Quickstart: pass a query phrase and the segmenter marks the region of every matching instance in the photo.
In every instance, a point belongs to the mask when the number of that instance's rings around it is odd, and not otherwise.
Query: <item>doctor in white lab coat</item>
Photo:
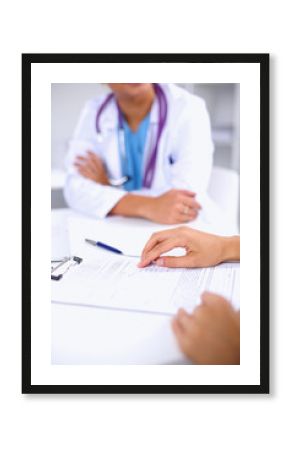
[[[78,211],[97,218],[103,218],[109,215],[121,215],[129,217],[141,217],[158,223],[169,224],[185,223],[194,220],[206,203],[206,194],[211,173],[213,160],[213,146],[209,118],[204,101],[173,84],[162,84],[158,85],[166,99],[166,119],[159,139],[154,171],[150,186],[144,186],[145,171],[160,130],[161,108],[155,84],[108,84],[114,95],[99,115],[98,133],[96,123],[97,115],[107,96],[89,101],[84,107],[69,147],[67,158],[67,175],[65,187],[65,197],[69,206]],[[129,174],[129,181],[120,184]],[[123,125],[120,129],[120,119]]]

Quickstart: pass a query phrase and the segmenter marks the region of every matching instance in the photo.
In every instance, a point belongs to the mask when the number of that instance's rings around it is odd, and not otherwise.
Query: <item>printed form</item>
[[[120,218],[116,217],[102,221],[73,217],[68,220],[69,243],[71,254],[83,258],[82,263],[69,268],[60,281],[52,281],[52,302],[74,304],[166,314],[174,314],[181,306],[190,312],[199,304],[201,292],[208,291],[222,295],[226,298],[238,309],[240,304],[239,297],[239,281],[240,267],[239,263],[230,263],[222,264],[216,267],[203,269],[172,269],[159,267],[154,265],[141,269],[137,267],[143,247],[152,233],[169,227],[149,223],[142,220],[134,220],[134,223],[124,224]],[[86,238],[104,242],[118,248],[128,255],[136,255],[136,257],[118,255],[90,245],[85,242]],[[184,249],[176,249],[168,254],[177,256],[184,253]]]
[[[239,308],[239,264],[229,263],[212,268],[202,269],[170,269],[158,267],[154,265],[141,269],[136,266],[140,258],[130,258],[119,255],[113,255],[101,249],[93,248],[94,255],[85,258],[81,264],[71,267],[61,280],[52,282],[52,302],[84,305],[165,314],[175,314],[181,306],[191,312],[200,301],[200,294],[205,291],[210,291],[224,296],[237,308]]]

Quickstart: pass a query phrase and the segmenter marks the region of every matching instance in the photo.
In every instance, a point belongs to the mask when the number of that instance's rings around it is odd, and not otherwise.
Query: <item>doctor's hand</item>
[[[95,153],[91,151],[87,151],[86,156],[77,156],[76,161],[75,159],[74,165],[82,176],[98,183],[105,185],[109,185],[109,179],[108,179],[105,167],[102,161]]]
[[[157,197],[150,198],[150,202],[146,212],[146,218],[155,222],[163,224],[175,224],[188,222],[196,218],[201,207],[201,206],[195,199],[196,194],[187,190],[173,189]]]
[[[225,261],[237,261],[240,257],[240,240],[238,236],[228,237],[219,236],[192,229],[184,226],[178,228],[162,231],[153,234],[145,246],[142,253],[139,267],[145,267],[154,261],[158,266],[171,267],[206,267],[213,266]],[[161,256],[165,253],[177,247],[185,248],[186,252],[185,256]]]
[[[240,316],[239,312],[234,310],[230,303],[222,297],[209,293],[202,294],[202,302],[191,315],[181,309],[173,320],[172,325],[173,331],[177,339],[181,351],[193,362],[197,364],[210,365],[236,365],[240,364]]]

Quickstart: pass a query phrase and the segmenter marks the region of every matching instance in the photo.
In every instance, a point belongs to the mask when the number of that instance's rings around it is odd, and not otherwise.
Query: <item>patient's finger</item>
[[[211,292],[206,291],[204,292],[203,292],[201,296],[202,304],[209,306],[213,306],[217,305],[218,306],[222,305],[231,307],[231,304],[223,297],[219,295],[215,294]]]
[[[165,231],[158,232],[153,234],[148,241],[145,246],[142,252],[142,256],[141,254],[142,258],[144,254],[149,252],[152,249],[159,243],[172,236],[174,230],[163,230]]]
[[[185,332],[182,329],[176,321],[177,320],[173,320],[172,324],[172,328],[176,338],[179,347],[182,352],[183,353],[190,359],[192,359],[192,349],[194,344],[191,339],[189,334]]]
[[[188,314],[182,307],[181,310],[180,308],[176,317],[176,320],[181,328],[185,331],[186,331],[191,328],[192,324],[192,315]]]
[[[197,263],[194,256],[192,255],[186,255],[182,256],[163,256],[155,260],[156,265],[161,266],[159,267],[176,268],[190,268],[197,267]]]
[[[171,324],[172,324],[172,328],[175,335],[179,343],[181,341],[185,338],[184,330],[176,318],[177,317],[174,317]]]
[[[153,261],[158,258],[164,253],[169,251],[181,245],[180,242],[181,242],[180,238],[176,237],[178,238],[170,238],[158,244],[150,251],[142,255],[139,267],[144,267],[151,263]]]

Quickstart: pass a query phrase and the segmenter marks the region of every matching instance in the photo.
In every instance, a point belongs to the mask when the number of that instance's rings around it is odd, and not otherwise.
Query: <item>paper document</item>
[[[206,269],[171,269],[163,268],[152,265],[144,269],[137,268],[138,259],[109,254],[105,251],[96,248],[94,256],[83,260],[81,265],[72,267],[60,281],[52,282],[52,301],[62,303],[76,304],[168,314],[175,314],[179,307],[183,307],[190,311],[198,304],[202,291],[209,290],[224,295],[238,307],[239,302],[238,275],[238,268],[229,264],[214,268]]]
[[[199,303],[201,293],[207,290],[222,295],[232,302],[235,307],[239,308],[239,264],[223,264],[213,268],[203,269],[168,269],[154,265],[141,269],[137,267],[139,257],[128,257],[112,253],[86,243],[85,238],[103,242],[119,249],[124,253],[131,255],[140,255],[148,239],[154,232],[168,227],[149,223],[143,220],[138,220],[128,223],[117,217],[101,220],[95,220],[73,217],[68,219],[68,225],[70,248],[70,254],[83,258],[82,264],[70,268],[60,281],[52,281],[52,301],[62,303],[85,305],[169,314],[174,314],[181,306],[190,311]],[[175,249],[171,254],[177,255],[184,253],[184,249]]]
[[[208,291],[225,297],[234,306],[235,310],[240,308],[240,263],[224,263],[215,267],[199,269],[179,269],[181,273],[178,283],[171,299],[173,303],[173,309],[177,310],[180,306],[191,312],[193,308],[200,303],[200,297],[203,292]]]

